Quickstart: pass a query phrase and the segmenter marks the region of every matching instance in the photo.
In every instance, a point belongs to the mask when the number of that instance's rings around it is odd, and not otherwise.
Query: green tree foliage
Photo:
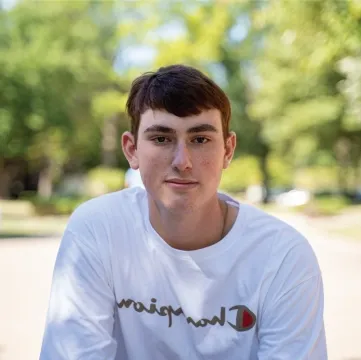
[[[84,172],[99,166],[106,169],[127,166],[119,145],[120,135],[128,126],[124,106],[131,81],[143,71],[169,64],[182,63],[196,66],[212,76],[230,96],[233,111],[231,126],[238,138],[236,167],[242,168],[241,162],[250,157],[258,159],[258,171],[249,165],[249,176],[234,180],[228,174],[239,170],[226,171],[224,181],[233,188],[244,187],[245,183],[262,182],[266,187],[290,184],[290,165],[297,169],[307,166],[339,166],[339,185],[348,188],[360,181],[361,137],[361,59],[359,51],[361,47],[361,9],[358,0],[315,0],[311,1],[285,0],[272,1],[244,0],[233,2],[212,1],[194,2],[162,2],[158,0],[143,2],[94,1],[90,0],[45,2],[24,0],[11,9],[0,9],[0,197],[7,194],[13,180],[23,171],[39,174],[39,190],[42,195],[50,196],[54,182],[68,172]],[[147,59],[141,54],[135,63],[130,50],[137,47],[151,54]]]
[[[129,87],[128,79],[116,73],[113,66],[118,48],[122,43],[118,37],[122,36],[124,41],[128,40],[127,35],[119,24],[119,20],[127,10],[127,4],[116,8],[113,1],[99,2],[87,0],[72,2],[49,2],[23,1],[10,10],[1,10],[0,41],[0,90],[0,159],[3,189],[3,195],[6,189],[5,174],[9,183],[13,174],[9,174],[9,164],[19,158],[24,159],[32,171],[40,172],[39,189],[42,196],[50,196],[54,180],[62,174],[64,167],[68,169],[95,166],[102,161],[108,165],[114,166],[117,161],[117,146],[118,128],[125,128],[124,107],[124,99]],[[134,31],[135,24],[127,30]]]
[[[254,15],[255,26],[268,29],[263,41],[264,50],[258,61],[258,69],[261,79],[259,89],[249,110],[250,114],[261,122],[263,135],[272,148],[286,156],[296,167],[317,164],[327,157],[329,163],[338,163],[342,169],[340,173],[340,186],[346,186],[341,182],[344,169],[352,164],[360,164],[361,155],[360,148],[361,139],[360,124],[355,115],[355,107],[351,111],[350,104],[356,105],[358,90],[355,89],[356,76],[345,63],[345,59],[358,53],[361,44],[360,31],[360,10],[353,1],[319,0],[309,2],[293,0],[281,0],[272,2]],[[340,63],[345,65],[341,72]]]

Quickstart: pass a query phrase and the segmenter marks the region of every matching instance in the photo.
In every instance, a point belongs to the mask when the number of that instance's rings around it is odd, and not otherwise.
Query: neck
[[[152,200],[149,201],[150,215],[150,221],[153,227],[162,238],[172,247],[181,250],[197,250],[211,245],[221,240],[224,235],[226,224],[227,205],[216,197],[202,208],[189,212],[182,211],[178,212],[172,212],[155,204]]]

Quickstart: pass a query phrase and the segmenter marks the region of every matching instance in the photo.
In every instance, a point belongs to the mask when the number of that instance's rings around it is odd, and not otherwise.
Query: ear
[[[230,132],[226,140],[225,145],[225,151],[224,158],[223,169],[229,168],[228,167],[233,157],[236,146],[236,135],[234,131]]]
[[[132,168],[135,170],[139,168],[139,163],[137,155],[137,150],[134,135],[128,131],[127,131],[123,133],[122,138],[122,149],[124,154],[127,159],[130,166]]]

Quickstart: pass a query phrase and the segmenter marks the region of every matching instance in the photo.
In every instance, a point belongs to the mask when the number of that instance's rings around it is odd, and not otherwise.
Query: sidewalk
[[[361,360],[361,247],[361,242],[349,240],[338,235],[315,227],[316,223],[319,227],[320,223],[306,217],[293,215],[281,215],[282,219],[292,225],[308,238],[317,256],[323,275],[325,298],[325,320],[326,332],[329,356],[329,360]],[[331,219],[328,221],[335,221],[335,219]]]

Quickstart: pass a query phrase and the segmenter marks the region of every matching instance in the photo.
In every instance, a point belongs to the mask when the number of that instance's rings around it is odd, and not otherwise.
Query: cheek
[[[203,158],[200,159],[200,164],[203,168],[207,168],[215,166],[214,165],[214,160],[210,159],[207,157]]]
[[[167,166],[168,166],[171,161],[169,156],[167,156],[164,152],[162,153],[157,152],[156,154],[150,154],[152,153],[147,154],[146,158],[147,166],[148,167],[155,169],[156,168],[163,168]]]
[[[202,178],[207,180],[207,184],[212,187],[214,183],[218,183],[221,177],[222,171],[222,165],[218,159],[219,158],[213,158],[205,157],[200,160],[198,168],[199,169],[197,172]]]
[[[156,165],[158,166],[163,163],[164,163],[166,159],[165,152],[158,148],[150,144],[144,143],[142,143],[138,148],[138,157],[139,161],[143,166],[148,167]]]
[[[204,159],[200,164],[203,172],[206,172],[213,175],[208,175],[214,177],[219,171],[219,174],[222,170],[222,164],[218,161],[214,159]]]
[[[210,187],[218,186],[222,175],[223,167],[223,158],[220,153],[216,154],[209,153],[199,156],[197,160],[198,165],[197,167],[198,169],[197,174],[206,180],[206,184]]]
[[[165,170],[169,167],[170,159],[164,152],[156,151],[151,148],[143,148],[138,154],[139,166],[141,169],[143,175],[146,179],[148,183],[152,182],[160,176],[164,176]]]
[[[199,164],[204,170],[207,169],[214,171],[218,169],[222,169],[223,167],[223,158],[224,157],[220,156],[220,153],[214,152],[207,152],[209,153],[200,154],[198,158],[198,162]]]

